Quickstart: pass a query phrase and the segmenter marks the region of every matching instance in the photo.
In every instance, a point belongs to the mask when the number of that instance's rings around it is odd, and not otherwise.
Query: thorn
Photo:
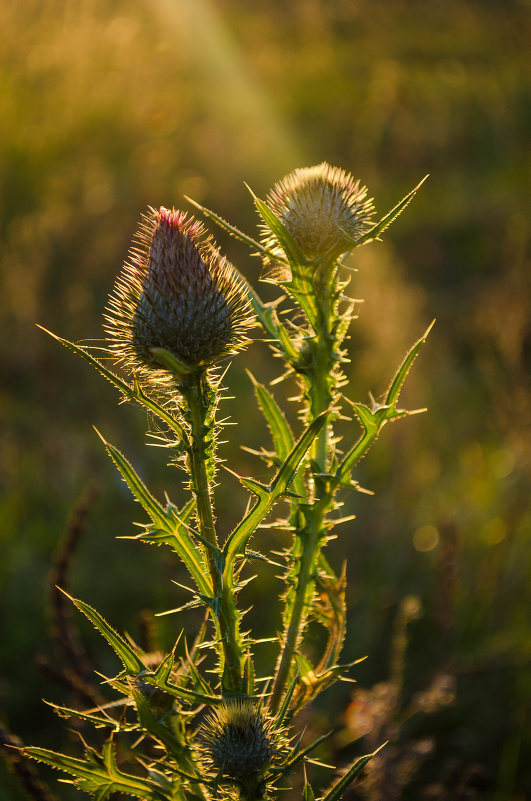
[[[56,589],[58,590],[65,595],[68,599],[74,603],[76,602],[76,599],[58,585],[55,585]]]
[[[243,183],[251,195],[253,199],[253,200],[257,200],[258,198],[248,184],[244,181]]]
[[[196,591],[183,584],[180,583],[175,580],[171,580],[171,583],[173,583],[181,588],[186,590],[194,595],[197,595]]]
[[[421,339],[425,340],[429,334],[434,325],[436,321],[436,318],[434,318],[429,325]]]
[[[93,428],[96,433],[99,437],[105,446],[107,447],[109,443],[107,442],[101,433],[96,427],[97,426],[93,426]]]
[[[414,189],[413,191],[416,192],[430,176],[430,175],[428,172],[422,179]]]

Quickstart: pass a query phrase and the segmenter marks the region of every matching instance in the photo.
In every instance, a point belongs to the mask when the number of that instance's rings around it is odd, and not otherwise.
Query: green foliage
[[[191,650],[177,657],[178,641],[170,653],[149,653],[113,629],[96,609],[72,597],[73,605],[87,617],[121,661],[124,670],[107,682],[122,701],[83,712],[56,706],[58,714],[113,730],[100,752],[87,746],[84,760],[35,747],[24,748],[24,754],[70,775],[76,787],[103,801],[116,791],[151,801],[215,797],[219,787],[228,798],[236,790],[243,801],[257,801],[273,793],[280,778],[287,777],[297,764],[305,764],[323,736],[304,747],[289,745],[296,714],[354,667],[339,661],[346,630],[345,570],[336,575],[324,554],[331,530],[342,520],[333,516],[343,487],[358,487],[351,473],[388,421],[411,414],[396,407],[400,391],[430,329],[410,350],[393,379],[384,403],[367,406],[344,398],[346,353],[344,346],[354,306],[342,296],[347,284],[340,276],[340,253],[325,251],[308,260],[283,221],[267,204],[253,196],[260,217],[278,246],[261,256],[289,267],[290,274],[275,281],[299,307],[281,326],[276,310],[282,299],[265,305],[244,279],[233,273],[239,291],[244,287],[267,336],[276,335],[272,346],[299,381],[302,431],[296,438],[282,408],[266,386],[250,375],[257,401],[271,433],[273,449],[257,453],[274,472],[268,483],[237,475],[240,482],[255,500],[223,541],[214,513],[218,434],[223,424],[215,419],[221,387],[215,365],[186,367],[171,353],[156,348],[157,366],[148,357],[138,379],[134,373],[127,382],[110,371],[85,348],[55,336],[118,388],[126,400],[136,401],[166,427],[158,431],[174,462],[187,476],[189,497],[180,510],[170,503],[160,504],[122,452],[99,436],[131,493],[150,519],[136,540],[170,546],[197,588],[182,610],[202,606],[211,625],[200,627]],[[249,579],[241,577],[246,564],[256,556],[273,565],[279,565],[267,554],[256,554],[247,548],[270,514],[281,499],[287,506],[290,543],[283,553],[285,591],[281,601],[276,666],[272,677],[257,675],[254,654],[258,638],[253,631],[243,631],[239,594]],[[144,263],[161,263],[166,281],[174,268],[184,274],[189,264],[179,261],[182,252],[204,280],[187,228],[179,228],[181,216],[161,210],[157,225],[166,226],[160,238],[147,241]],[[335,426],[347,401],[363,430],[357,442],[341,451]],[[322,801],[338,801],[374,755],[356,760],[322,797]],[[322,165],[312,171],[334,197],[348,197],[337,175]],[[317,657],[305,647],[310,620],[326,632],[323,650]],[[377,238],[412,199],[415,189],[371,230],[369,239]],[[119,337],[135,327],[125,316],[142,313],[123,304]],[[257,244],[210,211],[206,215],[255,248]],[[168,323],[154,315],[149,324],[154,337],[160,323],[169,342]],[[336,209],[324,207],[325,223],[334,231]],[[161,254],[160,241],[180,243],[178,248]],[[135,766],[131,775],[118,767],[116,747],[121,751],[120,763]],[[304,233],[322,222],[312,217],[302,223]],[[315,795],[307,781],[302,796],[311,801]],[[344,207],[345,214],[357,214],[359,206],[351,204]],[[213,710],[209,719],[200,714],[204,706]],[[133,745],[126,744],[135,731],[139,736]],[[302,193],[320,191],[302,184]],[[115,345],[112,339],[106,350],[112,356]],[[135,288],[141,304],[142,283]],[[205,665],[215,679],[205,678]],[[193,315],[204,314],[199,304]]]

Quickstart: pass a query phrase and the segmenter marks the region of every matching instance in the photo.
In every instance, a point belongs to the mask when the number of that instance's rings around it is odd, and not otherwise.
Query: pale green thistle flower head
[[[178,210],[152,209],[144,217],[129,256],[120,273],[109,301],[104,327],[110,339],[110,349],[125,366],[140,377],[157,380],[167,368],[160,360],[156,350],[163,349],[187,370],[203,369],[238,350],[248,342],[244,332],[251,323],[250,304],[241,281],[232,267],[219,253],[204,226],[193,218]]]
[[[275,184],[266,199],[266,203],[274,212],[294,239],[306,258],[311,261],[324,257],[334,259],[352,249],[357,241],[371,228],[374,211],[373,201],[367,198],[367,188],[345,171],[324,162],[315,166],[297,169]],[[265,244],[274,251],[277,244],[268,231]]]

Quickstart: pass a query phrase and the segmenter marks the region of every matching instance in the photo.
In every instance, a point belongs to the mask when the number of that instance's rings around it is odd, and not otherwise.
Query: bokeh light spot
[[[423,525],[414,532],[413,537],[413,543],[416,550],[422,552],[428,552],[436,548],[439,542],[439,532],[433,525]]]
[[[481,530],[481,536],[484,542],[490,545],[496,545],[503,541],[507,535],[507,524],[502,518],[498,517],[491,519],[485,524]]]

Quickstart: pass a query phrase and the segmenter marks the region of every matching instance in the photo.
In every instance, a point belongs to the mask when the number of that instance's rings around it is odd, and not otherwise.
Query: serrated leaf
[[[138,729],[138,725],[136,722],[130,724],[125,722],[125,720],[116,720],[111,717],[102,714],[98,715],[94,713],[77,710],[64,707],[52,703],[48,703],[60,717],[67,719],[76,719],[84,720],[91,723],[96,727],[110,727],[117,731],[133,731]]]
[[[140,478],[130,463],[122,453],[114,446],[107,442],[96,428],[96,432],[102,441],[109,455],[115,464],[121,474],[123,479],[131,491],[135,499],[139,502],[153,522],[161,528],[165,530],[171,530],[166,512],[164,508],[154,497]]]
[[[288,362],[294,362],[297,358],[299,354],[296,346],[290,337],[286,328],[279,323],[277,330],[277,337],[286,358]]]
[[[301,281],[305,280],[300,271],[301,266],[306,263],[306,259],[302,251],[289,231],[270,207],[250,190],[257,209],[264,222],[273,234],[284,252],[292,270],[293,275],[293,269],[297,278]],[[278,257],[274,253],[274,259]]]
[[[203,594],[211,594],[212,590],[208,575],[208,570],[204,564],[201,555],[188,530],[186,522],[190,517],[195,507],[195,500],[190,500],[183,508],[182,515],[177,513],[173,510],[168,511],[158,502],[138,475],[130,463],[120,451],[109,443],[97,432],[104,444],[108,453],[120,472],[125,482],[135,498],[142,506],[153,522],[156,531],[162,532],[160,537],[154,536],[152,540],[169,544],[180,557]],[[150,541],[149,536],[142,534],[135,538]]]
[[[363,404],[348,401],[353,408],[364,430],[363,434],[350,451],[346,454],[336,472],[335,479],[336,483],[341,484],[348,478],[350,470],[360,459],[364,457],[378,436],[384,425],[391,420],[421,411],[409,412],[396,409],[396,403],[408,373],[422,346],[426,341],[428,335],[434,323],[432,322],[423,336],[415,344],[406,356],[395,376],[387,393],[385,404],[376,406],[372,410]]]
[[[146,669],[145,665],[126,640],[121,637],[94,608],[78,599],[72,597],[62,590],[62,591],[87,618],[91,621],[94,626],[108,642],[122,662],[128,675],[137,675]]]
[[[112,745],[109,741],[105,746],[101,757],[90,749],[86,759],[75,758],[46,749],[35,747],[27,747],[22,750],[24,754],[37,761],[73,776],[75,785],[80,789],[93,794],[99,794],[100,799],[105,798],[109,792],[120,792],[130,795],[143,801],[159,801],[163,799],[171,801],[171,788],[165,792],[162,787],[156,786],[152,780],[144,779],[121,772],[117,767],[112,752]]]
[[[197,692],[207,697],[212,697],[214,694],[212,689],[206,680],[202,677],[193,661],[189,660],[187,664],[188,671],[194,688]]]
[[[337,577],[333,572],[322,551],[319,555],[319,569],[316,584],[320,591],[321,598],[325,596],[326,602],[319,600],[323,617],[322,623],[327,631],[327,641],[321,658],[315,671],[319,674],[323,673],[335,664],[339,658],[346,633],[346,606],[345,601],[346,579],[346,564],[344,563],[341,575]]]
[[[312,788],[309,782],[306,779],[303,789],[303,801],[315,801],[315,796]]]
[[[307,757],[317,746],[330,737],[333,731],[330,731],[325,734],[320,736],[309,745],[303,749],[299,749],[301,745],[297,744],[290,754],[284,765],[278,769],[278,776],[286,776],[293,768]]]
[[[380,221],[368,231],[359,239],[353,242],[354,246],[365,244],[379,238],[380,234],[384,232],[396,219],[405,209],[409,204],[422,185],[430,176],[426,175],[413,190],[406,195],[395,207],[380,219]]]
[[[382,417],[381,408],[379,418],[367,405],[352,401],[351,405],[355,412],[362,426],[367,433],[377,429]]]
[[[282,703],[275,717],[274,725],[274,729],[279,729],[283,724],[288,713],[295,689],[299,680],[299,670],[297,672],[292,680],[291,684],[284,696]]]
[[[378,752],[382,748],[379,748],[372,753],[359,758],[330,789],[319,801],[339,801],[348,788],[361,772],[367,764]]]
[[[418,354],[425,343],[430,332],[435,322],[435,319],[427,329],[423,336],[416,342],[406,356],[395,376],[387,393],[385,404],[394,408],[405,380]]]
[[[141,675],[141,679],[151,685],[176,697],[194,704],[206,704],[215,705],[221,703],[223,699],[215,695],[186,689],[170,682],[174,661],[174,655],[170,653],[154,672],[145,672]]]
[[[175,755],[183,748],[180,743],[167,726],[156,718],[152,711],[148,701],[139,690],[132,688],[132,696],[137,709],[140,726],[163,745],[170,754]]]
[[[92,366],[105,378],[112,384],[118,388],[128,400],[135,400],[152,412],[168,425],[171,430],[178,435],[179,440],[186,436],[182,427],[178,421],[162,407],[151,398],[145,395],[136,379],[131,386],[121,379],[90,354],[87,349],[58,336],[40,325],[38,327],[66,348],[80,356]]]
[[[274,212],[260,199],[253,194],[253,198],[258,211],[263,220],[275,237],[286,256],[291,270],[291,280],[277,282],[299,305],[306,315],[312,326],[316,326],[316,310],[313,296],[310,291],[311,282],[308,273],[304,271],[304,266],[308,267],[308,262],[304,254],[291,234]]]
[[[243,689],[247,696],[253,697],[255,692],[255,676],[253,656],[249,650],[245,661],[244,668]]]
[[[218,214],[207,208],[185,195],[184,198],[200,211],[206,217],[214,222],[230,235],[247,245],[257,250],[259,255],[278,260],[278,255],[271,252],[260,243],[231,224]]]
[[[250,511],[228,537],[223,550],[226,557],[224,580],[230,582],[235,557],[244,552],[246,544],[258,526],[269,512],[278,499],[286,492],[296,470],[327,419],[329,414],[328,410],[318,416],[303,433],[282,465],[277,472],[273,480],[264,494],[260,496]]]
[[[272,436],[276,456],[282,461],[285,460],[292,449],[294,444],[294,438],[289,425],[283,413],[271,392],[262,384],[257,381],[249,370],[247,371],[252,381],[256,397],[261,410],[265,418]]]

